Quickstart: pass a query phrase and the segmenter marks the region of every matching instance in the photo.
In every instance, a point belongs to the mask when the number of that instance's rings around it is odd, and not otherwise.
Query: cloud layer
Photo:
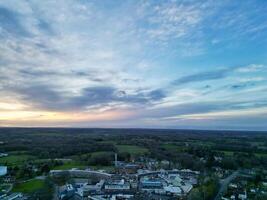
[[[245,1],[241,4],[231,1],[216,2],[212,1],[78,1],[71,0],[47,1],[13,1],[0,2],[0,126],[32,126],[133,127],[192,128],[267,129],[264,121],[267,117],[267,63],[266,59],[267,55],[267,4],[263,1]]]

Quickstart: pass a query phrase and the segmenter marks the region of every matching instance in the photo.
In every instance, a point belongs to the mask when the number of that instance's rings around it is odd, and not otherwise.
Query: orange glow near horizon
[[[128,114],[127,113],[119,111],[107,111],[98,113],[94,112],[89,113],[87,112],[77,113],[79,112],[61,112],[39,111],[19,111],[12,110],[8,111],[0,111],[0,121],[3,121],[7,123],[10,122],[23,122],[34,122],[32,123],[39,122],[43,123],[52,122],[79,122],[86,121],[90,122],[95,121],[110,121],[119,119],[126,116]]]

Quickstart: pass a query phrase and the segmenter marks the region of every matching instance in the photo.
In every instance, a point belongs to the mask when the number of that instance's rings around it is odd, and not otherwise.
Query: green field
[[[18,155],[27,154],[30,152],[26,151],[11,151],[7,153],[10,155]]]
[[[179,146],[175,144],[167,143],[160,146],[163,147],[165,149],[173,151],[180,152],[185,148],[180,146]]]
[[[258,157],[267,157],[267,153],[256,153],[254,154]]]
[[[8,155],[10,156],[0,158],[0,164],[5,164],[8,163],[6,164],[12,166],[16,165],[20,165],[24,162],[26,161],[34,158],[33,156],[25,154],[20,154],[22,155]]]
[[[118,149],[119,153],[129,153],[133,155],[142,154],[144,154],[148,152],[148,149],[144,148],[145,147],[141,147],[134,145],[116,145],[117,149]]]
[[[106,151],[100,151],[98,152],[93,152],[89,154],[93,157],[94,156],[99,156],[109,154],[114,154],[112,152]]]
[[[44,186],[44,180],[33,179],[22,183],[20,183],[15,185],[12,191],[14,192],[31,193],[35,191],[43,188]]]
[[[229,151],[218,151],[223,153],[227,156],[233,156],[235,152],[236,153],[243,153],[245,152],[241,152]],[[260,157],[267,157],[267,153],[254,153],[255,156]]]
[[[72,156],[71,159],[75,160],[79,160],[79,156],[84,159],[85,158],[91,157],[104,155],[109,154],[113,154],[112,152],[108,151],[96,151],[98,152],[94,152],[82,154],[78,156]]]

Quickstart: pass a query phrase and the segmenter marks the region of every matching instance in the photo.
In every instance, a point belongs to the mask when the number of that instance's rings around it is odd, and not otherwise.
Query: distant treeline
[[[261,158],[255,156],[251,158],[253,154],[267,154],[267,133],[261,132],[216,131],[190,130],[173,130],[139,129],[104,129],[52,128],[0,128],[0,152],[23,151],[38,158],[61,158],[71,156],[78,156],[94,152],[118,152],[117,145],[133,145],[142,147],[148,150],[147,157],[154,158],[160,160],[170,160],[173,164],[178,163],[180,167],[185,167],[199,169],[207,167],[224,165],[230,168],[236,168],[239,164],[239,157],[245,158],[240,162],[249,167],[255,164],[260,165],[267,165],[267,161],[266,157]],[[80,157],[83,161],[88,160],[87,163],[92,164],[108,164],[112,160],[111,156],[98,155],[98,157]],[[224,155],[223,151],[241,153],[243,156],[228,158]],[[131,156],[128,154],[119,154],[120,158],[124,160],[129,160]],[[223,157],[223,161],[220,163],[213,158],[217,156]]]

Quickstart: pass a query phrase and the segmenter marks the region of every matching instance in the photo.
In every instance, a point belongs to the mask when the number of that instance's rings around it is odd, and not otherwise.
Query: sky
[[[121,0],[49,0],[45,1],[35,0],[1,0],[0,8],[0,127],[84,127],[151,128],[212,129],[254,130],[267,130],[267,1],[263,0],[222,1],[210,0],[157,0],[153,1]]]

